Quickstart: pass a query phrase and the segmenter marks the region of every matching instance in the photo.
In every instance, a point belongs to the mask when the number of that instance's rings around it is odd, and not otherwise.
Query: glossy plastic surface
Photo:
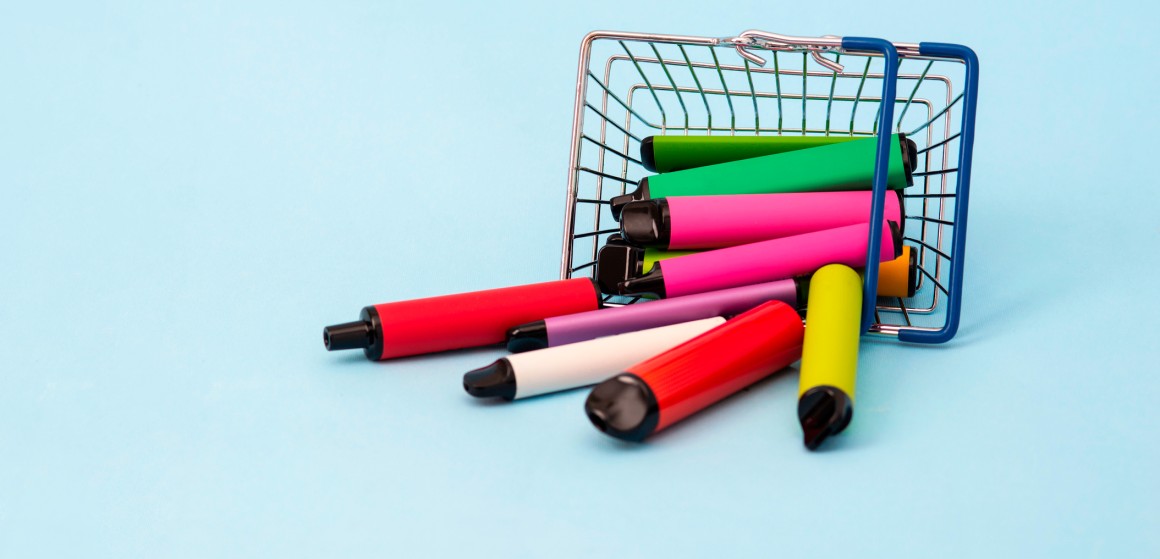
[[[880,280],[877,291],[878,297],[908,297],[913,295],[912,289],[917,273],[917,262],[911,259],[917,254],[909,246],[903,245],[903,254],[899,257],[887,262],[883,262],[879,267]],[[653,263],[691,254],[696,254],[702,251],[667,251],[658,249],[646,248],[645,253],[646,270],[650,269]]]
[[[663,274],[666,297],[675,297],[809,274],[826,264],[839,263],[851,266],[860,266],[866,257],[867,241],[871,228],[867,223],[849,226],[694,254],[663,261],[658,265]],[[878,258],[891,261],[895,256],[894,238],[888,225],[884,223],[875,228],[881,235]]]
[[[851,423],[854,410],[854,395],[859,345],[862,280],[854,269],[841,265],[829,265],[820,269],[812,279],[808,296],[810,309],[805,335],[799,384],[798,416],[802,429],[804,446],[812,450],[816,449],[828,438],[841,432]]]
[[[797,287],[793,278],[679,297],[640,303],[550,318],[546,321],[548,346],[558,346],[606,336],[716,316],[730,316],[739,314],[770,300],[778,300],[793,306],[797,306]]]
[[[725,318],[711,317],[698,320],[605,337],[567,345],[512,355],[506,358],[515,371],[517,399],[595,384],[640,361],[667,350],[724,323]]]
[[[868,191],[844,191],[835,192],[791,193],[720,196],[696,196],[667,198],[669,217],[668,248],[682,250],[719,248],[796,235],[869,221],[872,193]],[[885,198],[884,219],[901,223],[900,198],[892,195]]]
[[[642,160],[653,165],[650,171],[663,173],[810,148],[850,141],[857,138],[850,136],[801,136],[789,135],[767,136],[706,136],[660,135],[651,137],[647,144],[642,141]],[[651,159],[645,154],[646,149],[651,151]]]
[[[863,138],[852,141],[662,174],[648,176],[649,194],[651,198],[678,196],[855,190],[869,190],[873,183],[877,150],[877,138]],[[890,188],[903,188],[908,185],[898,134],[885,139],[891,143],[890,151],[889,184]]]
[[[645,272],[649,271],[659,261],[677,257],[696,253],[698,251],[674,250],[663,250],[651,247],[644,249],[643,263],[642,270]]]
[[[811,388],[818,386],[832,386],[841,390],[853,401],[854,395],[860,333],[859,328],[862,278],[852,269],[842,265],[828,265],[818,270],[811,279],[809,290],[807,320],[799,383],[799,396]]]
[[[708,332],[655,357],[628,368],[628,372],[636,375],[646,382],[655,396],[660,412],[659,422],[654,432],[662,430],[757,381],[791,364],[800,358],[803,339],[803,327],[800,317],[793,308],[779,301],[771,301],[749,311]]]
[[[877,289],[877,296],[902,297],[910,297],[914,295],[917,276],[917,269],[916,252],[911,247],[904,245],[902,249],[902,255],[890,261],[883,261],[879,266],[879,279]]]
[[[515,326],[549,317],[593,310],[599,307],[600,297],[593,282],[586,277],[533,284],[375,305],[381,324],[382,353],[380,359],[497,344],[505,341],[507,330]]]

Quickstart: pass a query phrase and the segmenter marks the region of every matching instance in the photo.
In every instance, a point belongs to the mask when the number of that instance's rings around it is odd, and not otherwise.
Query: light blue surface
[[[1160,199],[1156,187],[1156,9],[1147,4],[945,5],[667,2],[661,7],[621,1],[467,7],[438,3],[122,3],[99,7],[42,2],[0,6],[0,557],[656,556],[1160,557],[1160,340]],[[982,71],[962,326],[953,343],[940,347],[864,344],[855,424],[825,452],[803,451],[794,415],[796,378],[782,374],[639,446],[621,445],[596,432],[582,415],[583,391],[507,405],[481,405],[462,392],[460,374],[499,355],[492,348],[381,364],[322,350],[320,327],[353,318],[364,304],[552,279],[557,269],[577,49],[584,32],[599,28],[725,36],[753,27],[800,35],[837,34],[964,43],[978,51]],[[451,242],[459,261],[431,254]]]

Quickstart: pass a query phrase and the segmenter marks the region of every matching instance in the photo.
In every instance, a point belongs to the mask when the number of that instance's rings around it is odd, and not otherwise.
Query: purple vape
[[[555,317],[515,327],[508,334],[508,349],[514,353],[557,346],[618,334],[653,328],[716,316],[728,316],[739,314],[770,300],[778,300],[796,307],[799,300],[805,302],[805,279],[784,279],[777,281],[737,287],[682,297],[646,302]]]

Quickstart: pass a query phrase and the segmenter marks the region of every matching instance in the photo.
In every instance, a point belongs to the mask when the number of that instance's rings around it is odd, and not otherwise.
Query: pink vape
[[[811,273],[825,265],[836,263],[858,268],[865,265],[871,227],[867,222],[841,227],[671,258],[657,263],[648,274],[619,283],[619,290],[622,295],[652,294],[661,297],[674,297],[778,280]],[[881,235],[880,261],[892,260],[901,254],[902,234],[897,222],[888,221],[874,227]]]
[[[872,195],[871,191],[823,192],[702,196],[678,196],[632,202],[624,206],[620,220],[622,237],[632,245],[672,250],[713,249],[796,235],[861,223],[869,222]],[[885,197],[884,219],[902,224],[905,217],[901,201],[901,191],[895,191],[895,195]]]

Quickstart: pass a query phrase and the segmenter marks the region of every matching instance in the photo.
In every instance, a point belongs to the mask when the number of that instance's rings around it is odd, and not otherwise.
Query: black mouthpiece
[[[914,297],[917,288],[918,278],[918,268],[917,257],[918,251],[912,248],[909,252],[908,286],[908,293],[907,297]]]
[[[906,138],[905,134],[899,134],[900,149],[905,177],[908,186],[913,186],[913,172],[917,169],[918,155],[918,149],[916,144],[913,140]]]
[[[801,316],[805,317],[807,310],[808,297],[810,281],[810,276],[800,276],[794,278],[795,288],[797,302],[795,308]]]
[[[651,271],[642,276],[627,279],[618,285],[618,293],[621,295],[653,295],[659,298],[666,298],[666,293],[665,286],[660,263],[654,265]]]
[[[606,294],[618,294],[618,287],[620,283],[631,277],[637,277],[643,274],[643,249],[629,246],[621,242],[614,242],[611,238],[605,246],[601,248],[598,254],[595,276],[599,290]]]
[[[323,340],[326,348],[330,351],[367,348],[373,345],[375,336],[374,329],[371,323],[365,320],[352,322],[324,327]]]
[[[918,149],[915,141],[914,141],[906,137],[906,146],[907,148],[904,153],[907,158],[907,163],[909,163],[909,167],[912,172],[917,169],[918,157]]]
[[[373,360],[380,360],[384,349],[383,345],[381,324],[378,313],[374,306],[369,306],[362,309],[358,321],[324,327],[323,338],[324,344],[329,351],[353,349],[362,348],[367,358]]]
[[[798,415],[803,431],[805,447],[814,451],[830,436],[838,434],[846,428],[852,419],[853,409],[851,399],[841,390],[832,386],[817,386],[806,391],[799,400]]]
[[[656,172],[656,168],[653,144],[654,139],[651,135],[641,141],[640,150],[640,157],[644,168],[651,172]]]
[[[624,240],[631,244],[638,246],[667,248],[670,240],[671,228],[669,208],[668,202],[664,198],[630,202],[621,209],[621,234]]]
[[[904,236],[907,221],[907,217],[905,200],[904,189],[899,189],[893,191],[897,197],[899,210],[899,218],[900,223],[899,225],[900,231]],[[890,196],[890,191],[888,191],[886,195]]]
[[[619,221],[622,207],[630,202],[649,199],[648,178],[646,177],[640,180],[636,189],[629,193],[622,195],[613,197],[610,201],[610,208],[612,215],[615,220]]]
[[[516,392],[516,379],[514,370],[506,358],[501,358],[492,364],[466,373],[463,378],[464,388],[468,394],[480,398],[503,398],[510,401],[514,399]]]
[[[585,404],[585,410],[588,417],[601,432],[626,441],[640,442],[654,431],[659,421],[659,408],[654,394],[643,380],[631,373],[622,373],[597,385],[590,394]]]
[[[514,327],[507,332],[507,349],[513,353],[519,353],[547,348],[549,344],[548,337],[548,333],[545,321],[541,320]]]
[[[888,226],[891,232],[893,247],[893,259],[897,259],[902,255],[903,239],[903,234],[899,223],[891,220],[887,220]]]

